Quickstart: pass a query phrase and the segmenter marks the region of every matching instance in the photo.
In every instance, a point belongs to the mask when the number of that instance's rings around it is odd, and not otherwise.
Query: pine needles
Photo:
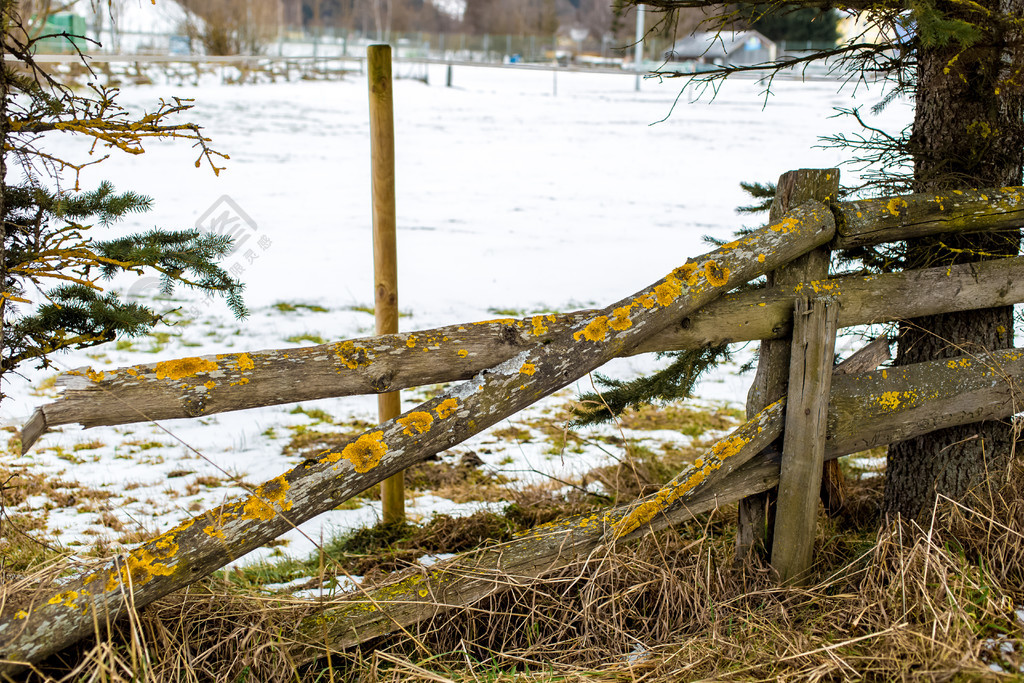
[[[600,374],[594,375],[603,389],[582,395],[574,410],[575,418],[570,424],[575,427],[598,423],[613,419],[629,408],[635,408],[655,402],[665,402],[689,398],[700,377],[707,371],[720,363],[728,361],[731,357],[728,345],[718,345],[699,349],[670,352],[657,355],[674,359],[670,365],[655,374],[627,381],[616,380]]]

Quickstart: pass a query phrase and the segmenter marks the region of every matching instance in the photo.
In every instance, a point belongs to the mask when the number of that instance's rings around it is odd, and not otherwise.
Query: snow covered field
[[[701,236],[723,237],[756,219],[737,217],[734,208],[749,201],[739,188],[740,181],[772,181],[789,168],[834,166],[842,160],[841,151],[817,148],[819,136],[853,128],[847,119],[833,119],[833,108],[874,104],[879,92],[841,90],[838,82],[777,81],[766,105],[761,86],[747,79],[728,82],[713,102],[678,96],[683,81],[645,81],[635,93],[634,76],[456,68],[454,88],[444,88],[444,66],[430,68],[430,85],[405,79],[396,83],[399,279],[403,329],[410,330],[504,315],[605,305],[639,289],[707,248]],[[123,230],[193,226],[228,210],[251,222],[245,243],[228,262],[246,283],[251,318],[238,324],[220,300],[211,302],[185,293],[167,305],[181,308],[184,322],[154,339],[111,345],[58,358],[64,369],[90,365],[98,369],[229,350],[275,348],[372,334],[372,301],[367,100],[365,79],[354,76],[343,82],[306,82],[243,86],[138,86],[124,90],[121,103],[140,108],[172,95],[197,99],[192,119],[202,125],[216,149],[232,156],[221,176],[194,167],[195,152],[183,145],[155,144],[141,157],[117,156],[82,173],[84,189],[102,180],[155,197],[155,211],[124,223]],[[50,433],[24,459],[7,455],[7,468],[30,468],[55,480],[106,491],[102,506],[34,497],[8,512],[47,509],[49,531],[63,544],[129,540],[132,530],[162,531],[194,513],[243,492],[238,486],[197,484],[231,475],[255,485],[296,463],[280,451],[287,428],[312,421],[284,406],[194,420]],[[486,433],[467,443],[492,468],[529,479],[537,469],[566,478],[608,457],[597,447],[555,457],[532,443],[501,445]],[[24,377],[11,379],[2,413],[5,423],[20,425],[36,405],[53,399],[42,383],[54,373],[25,369]],[[379,505],[333,511],[302,526],[313,541],[378,519]],[[700,387],[701,400],[742,402],[749,379],[720,371]],[[375,398],[359,397],[306,404],[339,417],[374,418]],[[894,132],[909,121],[910,106],[897,102],[869,121]],[[473,508],[428,496],[411,502],[413,515]],[[615,362],[605,372],[624,377],[654,368],[654,358],[640,357]],[[294,531],[277,551],[303,556],[313,544]],[[88,145],[60,140],[63,157],[85,156]],[[132,291],[152,297],[144,282]],[[855,182],[853,171],[844,170],[846,185]]]

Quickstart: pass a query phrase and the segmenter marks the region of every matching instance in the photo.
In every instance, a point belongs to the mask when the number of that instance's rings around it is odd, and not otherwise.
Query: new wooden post
[[[787,394],[791,349],[791,337],[781,339],[761,341],[756,375],[748,395],[746,412],[748,419]],[[828,201],[836,199],[839,187],[839,169],[801,169],[784,173],[779,179],[776,194],[770,212],[770,220],[776,220],[790,209],[810,200]],[[753,549],[763,549],[771,556],[771,531],[774,526],[774,491],[767,491],[741,500],[739,510],[736,557],[739,562],[744,561]],[[830,255],[828,247],[821,247],[767,275],[768,286],[792,284],[827,278]]]
[[[802,583],[812,563],[819,497],[824,459],[829,399],[838,315],[838,305],[824,298],[801,298],[796,301],[786,416],[771,561],[784,583]]]
[[[392,87],[391,50],[390,45],[371,45],[367,49],[371,146],[373,245],[374,262],[376,335],[398,333],[396,221],[393,100]],[[404,521],[404,474],[400,472],[381,483],[383,520],[386,524]],[[400,392],[396,391],[378,395],[378,411],[380,423],[401,415]]]

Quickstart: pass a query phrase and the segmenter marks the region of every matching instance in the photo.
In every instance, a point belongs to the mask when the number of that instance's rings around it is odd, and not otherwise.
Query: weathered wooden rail
[[[422,331],[351,340],[296,349],[270,350],[171,360],[100,372],[85,367],[57,377],[64,394],[57,400],[38,409],[22,431],[22,447],[26,452],[49,427],[75,423],[88,427],[164,419],[198,417],[221,412],[340,396],[378,393],[396,389],[465,380],[535,344],[546,343],[588,318],[592,311],[462,324]],[[624,356],[659,351],[700,348],[704,345],[781,338],[790,330],[794,301],[804,291],[822,292],[840,301],[839,326],[848,327],[948,312],[1024,302],[1024,256],[988,262],[900,273],[844,277],[726,295],[625,352]]]
[[[839,306],[838,325],[1024,301],[1019,259],[934,271],[797,283],[722,299],[728,290],[781,267],[819,246],[841,247],[943,232],[1014,227],[1024,218],[1024,187],[941,197],[912,196],[835,204],[809,202],[771,221],[764,228],[679,267],[649,287],[606,308],[559,317],[454,326],[443,331],[386,336],[305,349],[182,359],[104,373],[77,370],[62,399],[39,410],[25,434],[27,445],[49,425],[70,422],[104,424],[208,413],[311,398],[310,392],[379,393],[414,384],[470,377],[440,396],[360,435],[337,452],[324,452],[258,487],[252,495],[207,511],[104,565],[66,570],[58,581],[8,588],[0,616],[0,672],[13,671],[17,661],[34,662],[78,640],[113,619],[192,582],[383,479],[461,441],[569,383],[618,355],[698,344],[694,330],[706,329],[715,305],[732,326],[709,337],[778,337],[789,329],[794,299],[812,292]],[[1012,414],[1012,382],[1024,373],[1023,353],[1012,351],[978,358],[835,377],[825,395],[830,397],[824,447],[825,459],[939,427]],[[778,466],[764,447],[782,419],[780,406],[765,411],[736,438],[719,443],[697,467],[682,473],[665,490],[626,509],[554,525],[527,538],[548,538],[546,550],[483,551],[470,561],[486,570],[482,585],[498,590],[493,572],[541,574],[586,546],[629,539],[691,511],[768,489],[778,481]],[[415,616],[396,618],[391,610],[418,603],[460,604],[486,592],[480,586],[458,593],[426,579],[413,595],[400,586],[378,594],[388,608],[340,608],[317,627],[314,642],[323,642],[322,624],[330,622],[335,645],[358,642]],[[899,288],[909,288],[915,301],[892,314]],[[94,418],[81,408],[104,403]],[[913,388],[928,384],[927,403]],[[436,571],[464,570],[453,561]],[[160,396],[150,404],[141,400],[147,393]],[[957,283],[936,295],[942,283]],[[761,428],[757,438],[740,437]]]

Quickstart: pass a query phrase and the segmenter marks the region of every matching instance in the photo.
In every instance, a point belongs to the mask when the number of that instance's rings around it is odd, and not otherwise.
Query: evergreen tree
[[[1019,78],[1024,58],[1021,42],[1024,0],[959,3],[946,0],[887,3],[874,0],[831,1],[763,4],[762,21],[772,16],[785,16],[797,10],[828,8],[857,11],[866,23],[864,32],[837,47],[767,65],[722,68],[719,72],[694,76],[705,83],[739,71],[779,71],[822,60],[853,79],[881,77],[889,87],[878,106],[883,106],[902,94],[912,95],[916,106],[913,125],[895,137],[866,127],[863,135],[832,139],[853,151],[855,160],[873,162],[877,169],[870,182],[874,190],[946,193],[972,187],[1021,185],[1024,156],[1024,81]],[[1010,424],[987,422],[934,432],[890,447],[886,480],[885,511],[913,519],[929,513],[938,494],[957,500],[990,477],[1003,474],[1015,441]],[[907,364],[984,350],[1010,347],[1013,341],[1013,309],[1005,308],[940,315],[901,323],[896,364]],[[891,268],[920,268],[1016,255],[1019,251],[1019,234],[1015,232],[918,239],[892,252],[860,253],[869,265]],[[690,8],[705,8],[711,24],[724,28],[736,19],[737,8],[756,11],[752,4],[723,4],[714,0],[655,0],[643,3],[670,12]]]
[[[100,162],[77,163],[44,151],[39,141],[53,135],[86,135],[98,149],[110,148],[133,154],[143,153],[147,140],[175,138],[189,141],[198,149],[197,168],[205,161],[218,173],[217,160],[227,157],[211,150],[197,125],[178,122],[178,116],[192,108],[188,100],[161,101],[155,110],[135,117],[116,103],[117,90],[91,85],[81,94],[57,82],[31,59],[35,40],[27,35],[13,0],[0,0],[3,39],[0,43],[0,137],[3,143],[0,164],[0,235],[0,376],[26,360],[48,365],[56,351],[85,348],[123,336],[143,335],[162,319],[147,305],[123,300],[116,294],[104,291],[101,283],[120,273],[159,272],[165,293],[179,285],[223,295],[233,313],[243,317],[242,286],[216,263],[231,250],[231,238],[203,233],[194,229],[176,231],[156,229],[116,239],[102,239],[102,231],[131,213],[148,211],[153,200],[132,192],[118,193],[107,181],[90,191],[78,191],[78,175],[85,166]],[[14,165],[23,180],[11,183],[8,171]],[[64,187],[63,175],[73,172],[75,188]]]
[[[840,15],[834,10],[812,8],[808,9],[792,8],[787,11],[773,11],[773,5],[758,4],[752,7],[744,8],[743,14],[751,27],[773,41],[809,41],[834,44],[839,37],[838,26]]]

